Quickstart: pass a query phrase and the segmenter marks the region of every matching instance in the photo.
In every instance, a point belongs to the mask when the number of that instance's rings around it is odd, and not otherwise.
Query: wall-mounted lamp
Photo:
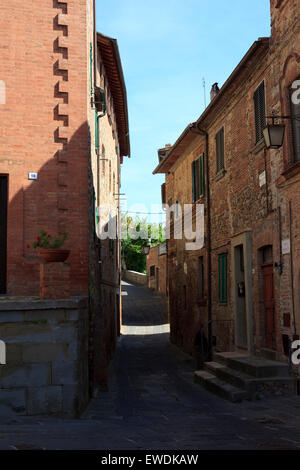
[[[142,253],[147,256],[150,252],[151,246],[151,238],[150,239],[149,237],[148,244],[142,247]]]
[[[294,120],[292,119],[300,120],[300,115],[294,116],[277,116],[274,115],[270,116],[266,116],[267,119],[272,119],[272,124],[267,124],[263,131],[263,133],[267,149],[268,148],[275,149],[279,149],[283,145],[285,130],[285,124],[275,124],[275,119],[287,119]]]

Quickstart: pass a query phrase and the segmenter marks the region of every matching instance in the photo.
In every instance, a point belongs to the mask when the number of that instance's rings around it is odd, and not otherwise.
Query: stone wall
[[[86,408],[89,399],[88,388],[88,303],[86,298],[75,298],[68,300],[0,300],[0,338],[6,343],[6,365],[0,365],[0,415],[13,413],[23,415],[63,414],[75,417]]]
[[[148,257],[147,255],[147,284],[149,288],[156,290],[166,295],[167,293],[166,266],[167,268],[167,255],[165,250],[160,250],[160,246],[161,248],[165,245],[163,244],[151,247]],[[154,273],[149,269],[154,266]]]
[[[147,275],[142,273],[137,272],[128,270],[127,270],[123,272],[123,279],[126,281],[131,282],[142,285],[147,285]]]

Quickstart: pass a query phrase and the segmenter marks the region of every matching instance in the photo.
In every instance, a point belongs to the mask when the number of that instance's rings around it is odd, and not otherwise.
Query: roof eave
[[[113,52],[113,56],[118,74],[119,82],[122,94],[123,100],[122,104],[125,123],[125,142],[124,148],[120,148],[121,156],[125,156],[130,157],[130,147],[129,126],[128,109],[127,94],[125,82],[119,49],[118,44],[116,39],[106,36],[101,33],[97,33],[97,43],[101,45],[101,41],[104,41],[111,46]],[[118,133],[120,130],[118,128]]]

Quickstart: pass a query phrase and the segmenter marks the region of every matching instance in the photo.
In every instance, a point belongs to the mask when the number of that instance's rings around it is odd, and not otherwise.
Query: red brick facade
[[[71,272],[71,295],[88,295],[88,181],[87,170],[89,139],[87,119],[87,79],[88,55],[87,38],[88,18],[87,1],[65,2],[47,1],[35,9],[31,3],[16,0],[13,4],[7,0],[1,2],[0,22],[1,52],[0,79],[6,83],[6,103],[0,106],[0,173],[8,176],[7,260],[7,294],[12,295],[37,295],[39,291],[39,256],[32,246],[41,228],[54,235],[66,231],[69,235],[66,247],[71,250],[69,261]],[[29,172],[37,173],[37,181],[28,180]]]
[[[39,296],[43,298],[89,297],[90,319],[90,378],[92,391],[98,384],[106,386],[107,364],[114,348],[119,327],[120,304],[119,279],[119,241],[114,241],[114,249],[104,261],[106,244],[101,252],[101,243],[96,233],[100,187],[104,187],[116,207],[120,176],[120,164],[124,156],[129,154],[129,146],[126,90],[116,40],[106,38],[113,50],[104,64],[104,44],[99,45],[95,31],[95,0],[83,0],[69,1],[47,0],[36,8],[31,2],[2,0],[0,15],[1,60],[0,69],[0,196],[7,196],[7,218],[3,205],[0,212],[0,293],[16,296]],[[67,231],[68,237],[63,248],[71,251],[66,264],[52,263],[40,265],[40,256],[32,246],[42,228],[54,236]],[[99,165],[102,145],[112,141],[114,152],[112,156],[113,174],[103,172]],[[107,99],[110,118],[105,134],[103,130],[104,110],[98,111],[96,104],[96,87],[102,86]],[[106,84],[100,82],[100,59],[106,68]],[[102,288],[105,280],[110,291],[108,300]],[[103,269],[100,262],[103,257]]]
[[[151,248],[149,254],[147,257],[147,263],[146,267],[147,271],[147,283],[148,287],[155,290],[167,295],[167,263],[166,244],[161,244]]]
[[[168,244],[169,302],[172,341],[192,353],[195,334],[203,324],[205,332],[210,337],[217,350],[225,351],[240,349],[257,354],[268,354],[279,359],[285,358],[286,337],[293,338],[300,330],[300,266],[298,229],[300,221],[300,192],[299,167],[291,136],[291,120],[287,119],[284,145],[279,149],[267,149],[263,139],[257,138],[255,120],[255,99],[263,82],[265,115],[290,116],[290,88],[293,82],[300,79],[300,0],[283,1],[271,0],[272,37],[257,40],[192,128],[189,125],[154,172],[166,172],[166,202],[192,203],[192,162],[204,153],[205,193],[197,202],[205,205],[205,244],[201,251],[185,251],[185,240],[170,240]],[[224,137],[224,168],[217,168],[218,162],[216,138],[222,128]],[[203,263],[203,281],[200,287],[199,263]]]

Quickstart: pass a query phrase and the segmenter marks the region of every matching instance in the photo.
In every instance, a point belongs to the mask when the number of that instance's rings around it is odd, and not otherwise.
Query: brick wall
[[[0,19],[1,53],[0,78],[6,83],[6,104],[0,106],[1,131],[0,136],[0,172],[9,176],[8,238],[8,260],[7,273],[9,294],[22,295],[39,294],[39,258],[31,245],[41,228],[53,234],[67,230],[69,237],[65,247],[71,249],[70,261],[71,271],[71,295],[87,294],[88,285],[87,250],[87,166],[88,144],[87,107],[87,17],[86,0],[58,2],[48,0],[36,9],[31,3],[15,0],[13,9],[10,1],[4,0],[1,5]],[[28,172],[38,172],[38,181],[28,181]]]
[[[3,413],[6,414],[7,409],[16,414],[27,415],[57,414],[78,417],[87,405],[89,396],[88,391],[88,303],[86,298],[68,300],[48,300],[40,301],[36,300],[2,301],[0,308],[0,336],[6,345],[6,365],[0,365],[0,401]]]
[[[163,294],[167,294],[167,280],[166,276],[167,264],[167,257],[166,253],[162,254],[159,254],[159,245],[151,248],[149,254],[147,257],[147,263],[146,267],[147,271],[147,279],[148,287],[152,289],[157,290]],[[152,274],[150,268],[154,266],[154,275],[150,275]]]
[[[265,247],[272,246],[272,255],[274,287],[274,309],[273,342],[274,357],[284,359],[282,335],[286,333],[291,339],[295,332],[299,334],[300,303],[299,274],[300,270],[299,255],[300,247],[298,237],[300,193],[299,164],[294,161],[290,124],[287,119],[284,146],[278,150],[266,150],[263,141],[256,144],[255,135],[253,94],[260,83],[264,80],[266,93],[266,114],[290,115],[288,89],[292,82],[300,77],[300,38],[299,1],[271,1],[272,24],[272,37],[269,45],[253,46],[246,58],[247,66],[240,66],[239,73],[234,75],[225,91],[199,120],[200,127],[208,132],[208,161],[209,171],[211,230],[211,274],[208,278],[208,250],[207,229],[204,249],[200,252],[187,252],[184,248],[184,240],[169,240],[168,263],[170,290],[169,304],[172,341],[191,353],[193,346],[193,339],[200,325],[207,323],[208,311],[206,302],[208,291],[211,287],[212,304],[213,334],[217,336],[217,347],[228,351],[237,346],[237,301],[236,268],[232,263],[238,241],[244,246],[244,254],[248,257],[245,268],[248,339],[248,349],[259,354],[266,348],[266,315],[264,306],[263,263],[262,253]],[[192,203],[192,182],[191,163],[205,150],[205,138],[195,135],[193,141],[186,139],[186,145],[181,144],[176,161],[166,176],[166,199],[182,203]],[[218,256],[222,253],[228,253],[228,304],[220,304],[218,293]],[[216,174],[216,150],[215,135],[224,126],[225,144],[225,172]],[[197,297],[197,256],[204,256],[204,298],[200,303]],[[292,252],[282,255],[280,247],[283,240],[291,240]],[[275,263],[282,261],[283,271],[281,275],[275,267]],[[207,215],[207,198],[199,202],[205,203]]]

